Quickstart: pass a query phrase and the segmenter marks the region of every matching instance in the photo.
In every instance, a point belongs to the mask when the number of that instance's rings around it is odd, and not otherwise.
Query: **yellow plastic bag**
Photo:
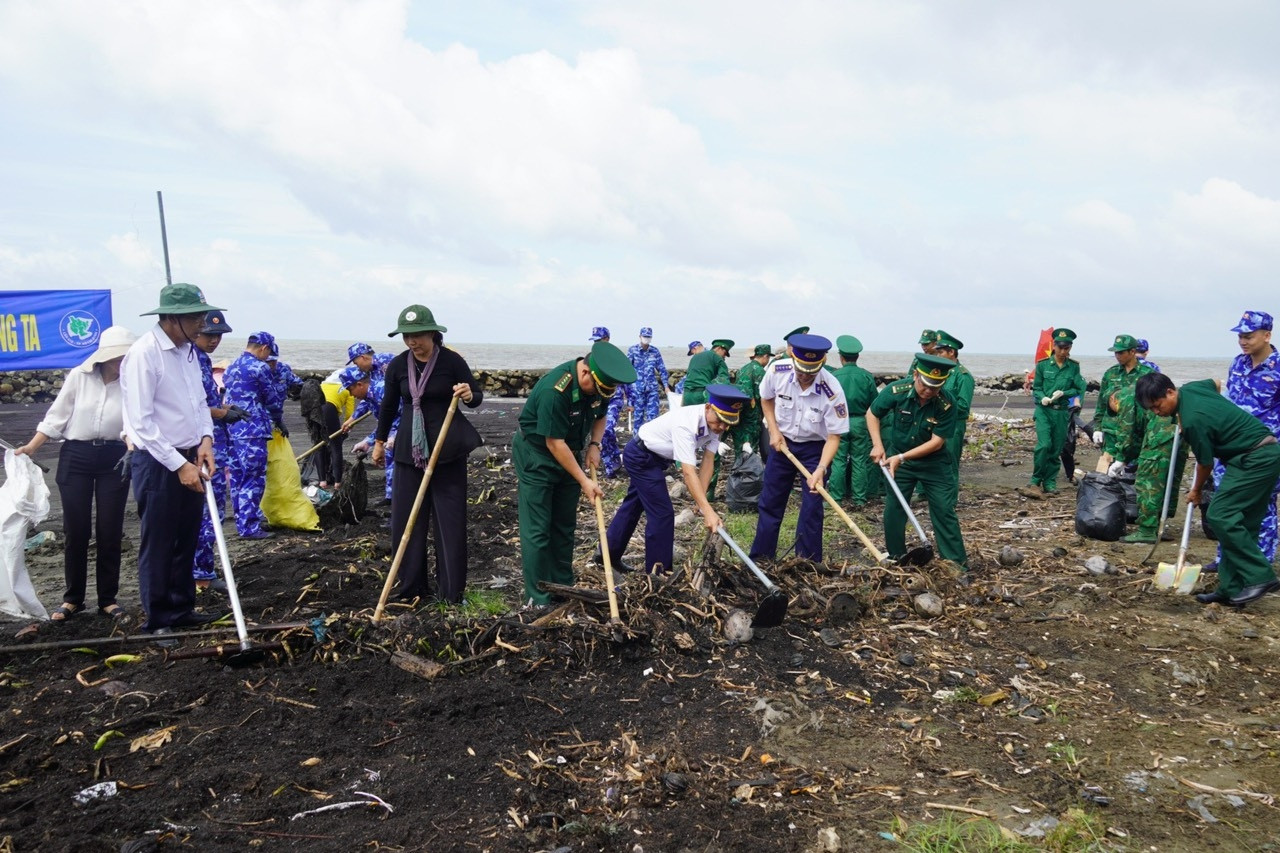
[[[267,445],[267,461],[266,484],[261,506],[268,523],[274,527],[278,527],[309,531],[320,530],[319,521],[315,508],[302,490],[300,472],[291,444],[279,431],[275,431]]]

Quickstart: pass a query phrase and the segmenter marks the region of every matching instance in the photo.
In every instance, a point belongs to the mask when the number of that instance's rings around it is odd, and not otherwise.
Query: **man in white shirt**
[[[802,333],[789,335],[787,342],[791,358],[776,360],[767,366],[759,391],[771,448],[779,451],[786,447],[812,472],[802,497],[796,533],[795,556],[821,562],[824,500],[816,491],[817,485],[824,483],[842,436],[848,432],[848,409],[843,389],[833,374],[823,368],[832,342],[823,336]],[[797,471],[792,462],[781,453],[772,453],[766,462],[759,505],[759,523],[749,554],[752,559],[776,560],[778,535]]]
[[[629,571],[620,561],[642,513],[646,518],[645,543],[645,571],[651,573],[664,573],[670,569],[674,558],[674,513],[665,478],[666,469],[674,461],[680,462],[684,483],[703,516],[704,523],[711,532],[720,526],[721,520],[708,501],[707,490],[722,435],[727,428],[737,423],[748,396],[731,385],[716,384],[705,387],[709,399],[705,404],[679,407],[641,426],[623,451],[623,462],[630,479],[628,491],[609,527],[606,537],[613,567]],[[703,452],[701,466],[697,460],[697,451]]]
[[[141,630],[168,634],[173,628],[206,624],[218,617],[194,611],[195,589],[192,567],[205,500],[205,481],[215,469],[212,441],[212,421],[193,344],[208,311],[221,310],[207,304],[200,290],[191,284],[171,284],[162,289],[159,307],[142,315],[159,315],[159,322],[133,344],[123,361],[120,380],[123,394],[125,431],[136,451],[132,456],[132,484],[141,522],[138,561],[140,595],[147,618]]]

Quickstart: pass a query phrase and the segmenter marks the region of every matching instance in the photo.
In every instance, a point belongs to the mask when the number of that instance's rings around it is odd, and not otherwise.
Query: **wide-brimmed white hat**
[[[99,346],[96,352],[88,358],[80,365],[80,369],[85,372],[91,372],[96,365],[125,355],[137,338],[135,334],[125,327],[114,325],[103,330],[99,340]]]

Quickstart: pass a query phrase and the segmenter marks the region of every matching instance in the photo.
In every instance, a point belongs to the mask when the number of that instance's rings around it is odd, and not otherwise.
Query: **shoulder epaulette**
[[[894,394],[903,394],[913,390],[913,383],[906,383],[902,380],[898,380],[891,385]]]
[[[944,413],[954,406],[954,404],[946,399],[939,398],[942,404]]]
[[[565,372],[556,382],[554,386],[556,391],[561,392],[565,391],[570,385],[573,379],[573,375],[569,372]]]

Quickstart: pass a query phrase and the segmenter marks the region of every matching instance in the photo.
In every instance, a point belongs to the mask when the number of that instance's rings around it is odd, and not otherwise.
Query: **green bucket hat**
[[[396,329],[386,336],[391,337],[404,334],[412,334],[426,332],[446,332],[447,328],[437,324],[430,309],[420,304],[414,304],[403,309],[398,316]]]
[[[839,353],[844,356],[851,356],[858,355],[863,350],[863,346],[859,339],[851,335],[840,335],[836,340],[836,347]]]
[[[176,315],[203,314],[211,311],[224,309],[207,304],[199,287],[185,283],[176,283],[165,286],[160,292],[160,306],[139,316],[156,315]]]
[[[965,345],[961,341],[942,329],[935,330],[935,345],[952,349],[958,352]]]
[[[587,358],[588,366],[595,381],[600,395],[609,399],[615,393],[617,385],[634,383],[638,377],[634,367],[625,353],[615,345],[604,341],[598,341],[593,346]]]
[[[1116,352],[1137,349],[1138,343],[1136,338],[1127,334],[1120,334],[1115,337],[1114,344],[1107,351]]]

